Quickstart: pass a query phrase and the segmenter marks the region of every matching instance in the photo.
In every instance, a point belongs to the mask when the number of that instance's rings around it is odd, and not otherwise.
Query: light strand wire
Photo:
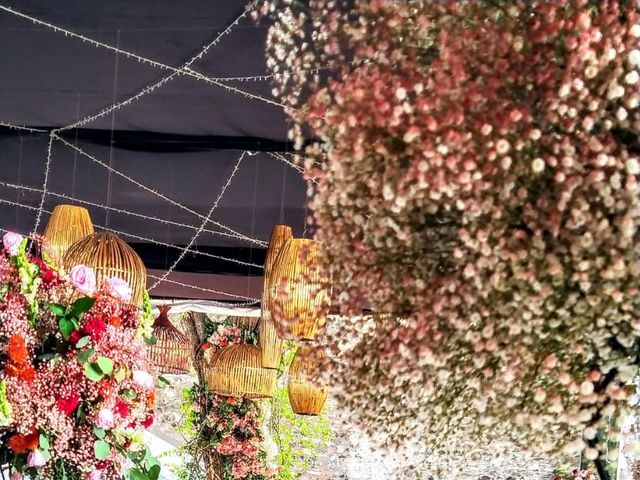
[[[251,305],[259,301],[259,299],[244,296],[222,291],[185,283],[169,279],[165,279],[164,282],[175,284],[186,288],[190,288],[210,293],[221,294],[226,296],[250,300],[252,301],[247,304]],[[0,204],[5,204],[33,211],[38,211],[38,208],[34,206],[8,200],[0,198]],[[97,226],[111,232],[131,237],[148,240],[143,237],[140,237],[113,229],[103,227],[99,225],[95,225]],[[12,231],[0,227],[0,231],[7,233]],[[41,212],[51,215],[51,211],[44,209]],[[150,274],[147,275],[155,279],[160,278],[160,277]]]
[[[80,199],[76,197],[48,190],[47,195],[59,198],[76,203],[106,210],[112,211],[117,213],[160,223],[167,225],[181,227],[193,230],[197,230],[198,226],[183,223],[162,218],[143,214],[102,204]],[[43,189],[23,185],[0,181],[0,186],[17,190],[22,190],[37,193],[41,193]],[[208,229],[204,229],[203,232],[230,238],[236,239],[236,236],[223,232]]]
[[[104,108],[95,114],[86,116],[72,124],[58,129],[57,131],[65,131],[83,126],[109,114],[115,110],[119,109],[136,101],[178,76],[181,72],[175,71],[156,82],[147,86],[134,95]],[[209,50],[219,44],[226,35],[230,34],[234,27],[237,26],[255,4],[255,2],[250,2],[239,16],[211,41],[198,50],[196,54],[194,55],[181,66],[179,70],[189,67],[204,56]]]
[[[55,138],[89,159],[118,175],[142,189],[168,202],[173,205],[198,217],[205,221],[205,216],[188,207],[145,185],[133,178],[111,167],[104,162],[78,147],[65,140],[64,138],[58,136],[54,133]],[[246,240],[265,247],[267,246],[267,242],[251,238],[232,229],[231,228],[216,221],[208,219],[207,221],[223,229],[232,234],[235,234],[239,238]]]
[[[187,253],[187,250],[191,248],[203,230],[205,226],[210,219],[211,216],[217,208],[221,199],[235,176],[247,152],[245,150],[239,157],[232,171],[211,207],[204,220],[198,229],[178,257],[170,267],[148,290],[151,291],[166,279],[177,266]]]
[[[162,69],[189,76],[208,84],[217,86],[231,92],[287,110],[293,110],[292,108],[274,100],[270,99],[227,85],[222,82],[206,76],[194,70],[188,66],[183,68],[174,67],[152,59],[147,58],[137,54],[82,35],[18,11],[5,5],[0,5],[0,10],[4,11],[30,21],[34,23],[64,34],[64,35],[79,39],[96,47],[104,48],[123,55],[128,58],[132,58],[142,63]]]
[[[44,180],[38,209],[33,230],[33,234],[36,234],[41,220],[42,212],[46,198],[47,194],[48,184],[51,165],[52,153],[52,146],[54,137],[54,133],[50,132],[47,146],[44,173]]]

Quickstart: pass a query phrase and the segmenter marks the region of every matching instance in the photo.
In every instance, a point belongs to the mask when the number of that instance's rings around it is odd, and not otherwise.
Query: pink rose
[[[147,371],[139,370],[134,370],[132,373],[132,380],[133,384],[140,388],[144,390],[153,390],[155,382],[153,378]]]
[[[110,409],[104,408],[99,411],[95,423],[98,428],[110,430],[115,426],[114,414]]]
[[[16,233],[11,232],[7,232],[3,237],[3,244],[4,248],[11,256],[15,256],[18,254],[20,246],[24,238],[23,236]]]
[[[22,480],[23,478],[22,474],[18,472],[11,473],[10,480]]]
[[[30,453],[28,457],[27,464],[30,467],[41,467],[45,465],[47,461],[39,449],[35,449]]]
[[[76,265],[71,270],[69,274],[72,285],[82,292],[88,295],[92,295],[96,289],[96,277],[92,268],[84,265]]]
[[[106,280],[106,289],[112,296],[125,302],[130,302],[132,295],[132,291],[128,283],[124,280],[118,277],[113,277]]]

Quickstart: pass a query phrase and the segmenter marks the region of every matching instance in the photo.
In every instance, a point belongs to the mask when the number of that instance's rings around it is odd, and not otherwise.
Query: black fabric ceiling
[[[185,76],[178,76],[138,100],[77,129],[59,134],[100,162],[95,161],[57,140],[53,141],[41,232],[53,207],[59,203],[74,203],[88,207],[96,224],[118,231],[141,253],[149,268],[167,269],[182,251],[166,245],[183,246],[189,243],[226,182],[243,151],[248,150],[211,219],[249,237],[266,241],[274,224],[283,222],[292,225],[297,236],[303,234],[306,186],[299,172],[286,163],[287,155],[277,158],[267,152],[288,151],[286,119],[281,107]],[[0,14],[0,122],[49,130],[69,125],[114,103],[125,99],[172,73],[104,48],[95,46],[3,10]],[[0,4],[29,16],[169,66],[179,67],[236,20],[245,8],[245,2],[236,0],[193,0],[178,2],[171,0],[108,1],[88,0],[0,0]],[[45,179],[48,133],[33,133],[0,127],[0,228],[28,233],[33,229]],[[265,75],[264,46],[268,25],[256,25],[247,14],[191,68],[211,78]],[[198,236],[192,248],[210,253],[206,256],[189,253],[176,269],[180,271],[259,276],[260,269],[214,258],[220,256],[260,264],[265,250],[258,244],[205,231]],[[270,81],[225,81],[225,84],[273,101]],[[174,202],[141,188],[129,179],[137,181]],[[205,230],[225,231],[210,223]],[[172,221],[170,225],[146,217]],[[116,210],[135,212],[134,217]]]

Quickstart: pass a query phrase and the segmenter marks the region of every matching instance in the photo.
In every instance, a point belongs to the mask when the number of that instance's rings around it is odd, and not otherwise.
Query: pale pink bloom
[[[102,476],[101,470],[94,469],[89,473],[88,480],[101,480]]]
[[[105,283],[107,291],[116,298],[121,300],[125,302],[129,302],[132,296],[132,292],[131,288],[128,283],[124,280],[118,277],[112,277],[107,279]]]
[[[45,465],[47,461],[39,449],[35,449],[30,453],[28,457],[27,464],[30,467],[41,467]]]
[[[3,237],[3,245],[6,251],[12,256],[14,256],[18,254],[20,246],[24,238],[23,236],[13,232],[7,232]]]
[[[94,270],[90,267],[81,264],[73,267],[69,274],[72,285],[82,292],[88,295],[92,295],[96,290],[96,278]]]
[[[108,430],[114,428],[115,424],[114,415],[112,411],[108,408],[104,408],[99,411],[97,416],[95,424],[99,428]]]
[[[146,371],[142,370],[134,370],[132,373],[132,382],[138,387],[144,390],[154,390],[154,380],[152,376]]]
[[[10,480],[22,480],[23,478],[22,474],[18,472],[15,472],[11,474]]]

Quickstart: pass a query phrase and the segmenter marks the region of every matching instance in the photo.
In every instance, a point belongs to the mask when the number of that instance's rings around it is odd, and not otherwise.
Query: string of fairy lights
[[[257,154],[246,151],[242,152],[207,214],[203,215],[134,178],[118,170],[64,138],[60,134],[89,124],[137,101],[178,77],[185,76],[245,97],[283,109],[284,105],[276,101],[222,82],[253,82],[265,81],[281,74],[237,77],[208,77],[191,67],[213,48],[220,44],[247,15],[257,3],[252,0],[232,22],[178,68],[111,45],[47,22],[4,5],[0,5],[0,10],[69,37],[80,40],[94,47],[110,50],[117,54],[168,72],[158,80],[142,88],[138,92],[64,126],[48,130],[13,124],[0,120],[0,126],[23,132],[48,135],[42,188],[38,188],[0,181],[0,186],[21,191],[36,193],[40,196],[37,207],[16,201],[0,199],[0,203],[37,212],[33,232],[37,231],[45,214],[52,214],[45,207],[46,199],[50,196],[85,205],[168,225],[189,229],[194,232],[187,245],[177,245],[99,225],[97,227],[133,239],[180,250],[177,258],[161,276],[149,274],[149,278],[155,281],[148,290],[153,290],[164,282],[195,290],[234,299],[234,306],[249,306],[257,304],[258,299],[182,282],[169,278],[187,254],[199,255],[254,268],[262,268],[262,265],[212,254],[193,248],[201,234],[205,233],[238,240],[266,248],[267,242],[241,233],[211,218],[218,206],[226,190],[232,182],[245,156]],[[52,161],[53,143],[59,143],[74,150],[74,152],[129,182],[138,188],[201,220],[197,226],[152,216],[85,200],[49,190],[49,183]],[[281,153],[265,152],[269,156],[302,173],[304,169]],[[212,301],[220,306],[227,305],[222,302]]]

